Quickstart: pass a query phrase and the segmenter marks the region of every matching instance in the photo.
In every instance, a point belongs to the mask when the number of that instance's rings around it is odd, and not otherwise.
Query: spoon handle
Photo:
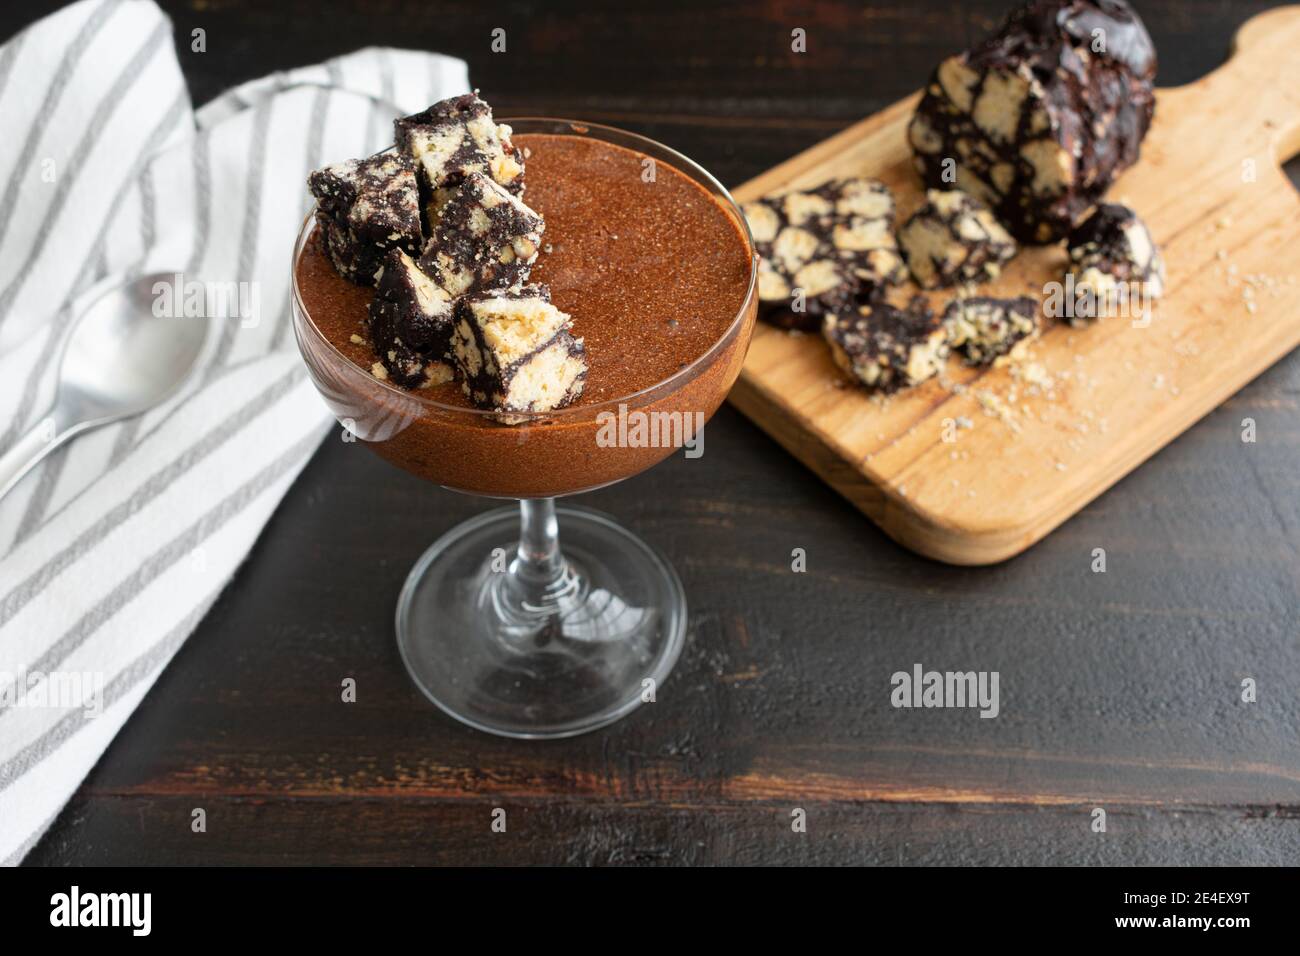
[[[55,448],[62,444],[72,433],[55,408],[0,456],[0,500],[16,486],[26,473]]]

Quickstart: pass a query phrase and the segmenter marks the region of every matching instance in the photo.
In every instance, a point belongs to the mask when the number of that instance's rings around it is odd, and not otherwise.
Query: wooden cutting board
[[[1155,119],[1138,163],[1114,184],[1107,198],[1128,203],[1145,219],[1166,260],[1168,288],[1145,328],[1117,315],[1086,329],[1050,324],[1033,350],[1035,369],[970,371],[950,359],[946,385],[932,381],[882,402],[851,386],[838,374],[819,335],[793,335],[762,325],[756,333],[742,374],[730,401],[906,547],[953,564],[988,564],[1012,557],[1040,539],[1300,343],[1300,199],[1280,168],[1300,147],[1300,5],[1258,15],[1239,30],[1230,62],[1195,84],[1158,91]],[[871,176],[885,181],[896,194],[900,220],[921,202],[922,190],[904,134],[919,93],[831,138],[733,191],[738,202],[843,176]],[[1067,260],[1062,248],[1048,247],[1022,251],[987,295],[1042,294],[1045,282],[1060,281]]]

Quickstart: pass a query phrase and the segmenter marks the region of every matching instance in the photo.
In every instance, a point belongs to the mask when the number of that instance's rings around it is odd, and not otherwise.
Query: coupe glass
[[[686,631],[687,603],[678,575],[658,551],[602,513],[555,500],[629,478],[675,452],[673,447],[620,447],[596,440],[611,416],[662,413],[709,418],[725,398],[742,367],[756,316],[757,263],[745,219],[725,188],[690,159],[648,138],[600,125],[553,119],[508,120],[516,135],[546,133],[587,137],[623,147],[673,167],[703,187],[734,220],[750,249],[749,285],[728,329],[706,353],[670,377],[644,390],[599,403],[519,416],[521,423],[504,425],[491,412],[444,404],[378,379],[343,355],[318,328],[305,306],[297,281],[297,264],[314,225],[310,216],[298,236],[293,259],[293,321],[298,344],[315,383],[334,415],[373,451],[396,465],[452,490],[488,497],[518,499],[518,506],[491,510],[448,530],[419,559],[405,582],[396,611],[396,634],[403,661],[418,687],[444,712],[480,730],[518,738],[561,738],[601,728],[653,699],[680,654]],[[555,469],[556,461],[581,463],[579,468]]]

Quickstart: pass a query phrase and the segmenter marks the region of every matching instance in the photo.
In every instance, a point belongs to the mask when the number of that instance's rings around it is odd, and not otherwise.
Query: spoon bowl
[[[208,338],[209,318],[176,315],[177,309],[160,309],[159,285],[171,286],[177,273],[153,273],[105,289],[75,321],[61,351],[55,402],[39,424],[0,456],[0,498],[5,494],[40,460],[54,448],[80,432],[145,412],[171,396],[192,372]]]

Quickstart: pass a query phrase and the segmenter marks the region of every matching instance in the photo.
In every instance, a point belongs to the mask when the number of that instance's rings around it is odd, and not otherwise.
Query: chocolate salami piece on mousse
[[[531,264],[536,261],[545,224],[542,217],[490,177],[478,172],[471,172],[456,185],[437,189],[430,204],[436,224],[419,262],[420,267],[454,298],[474,290],[518,285],[527,281]]]
[[[869,389],[887,393],[918,384],[938,374],[949,351],[943,326],[926,305],[923,298],[918,296],[902,310],[882,301],[869,303],[841,316],[826,316],[822,332],[831,349],[832,358],[839,367]]]
[[[583,340],[572,336],[569,316],[551,304],[547,287],[534,285],[513,289],[498,289],[470,294],[457,302],[452,356],[463,377],[464,391],[477,406],[505,412],[531,412],[555,410],[571,403],[583,392],[587,370]],[[522,420],[505,415],[498,420],[510,425]]]
[[[928,186],[939,189],[956,187],[985,202],[1020,241],[1045,244],[1063,238],[1103,195],[1117,175],[1135,162],[1153,116],[1156,57],[1153,43],[1139,17],[1124,0],[1032,0],[1013,11],[998,33],[970,50],[945,59],[934,72],[908,129],[917,167]]]
[[[1000,273],[1002,265],[1013,257],[1017,250],[1015,242],[984,205],[963,192],[928,190],[926,202],[899,228],[899,242],[913,277],[922,288],[932,289],[957,285],[972,285],[995,279]]]
[[[496,123],[488,104],[472,93],[439,102],[416,114],[397,119],[394,123],[397,146],[417,163],[427,193],[475,172],[489,176],[498,184],[516,194],[522,194],[524,187],[524,159],[511,142],[512,129],[507,125]]]
[[[782,328],[819,329],[823,315],[845,312],[884,287],[904,282],[906,274],[892,229],[895,203],[885,184],[869,179],[832,180],[812,190],[793,192],[748,203],[743,208],[760,257],[759,296],[764,319]]]
[[[385,259],[378,279],[375,296],[369,308],[369,327],[371,342],[385,369],[389,379],[406,388],[423,387],[448,381],[454,376],[447,358],[451,348],[454,306],[452,298],[420,269],[403,250],[391,250]]]
[[[1022,296],[1010,299],[983,297],[958,298],[949,303],[943,314],[943,324],[951,350],[961,352],[968,366],[990,365],[1003,356],[1014,356],[1039,334],[1039,306],[1034,298]]]
[[[408,158],[390,150],[363,160],[350,160],[313,171],[308,178],[308,186],[317,203],[316,218],[324,248],[340,275],[358,284],[371,285],[380,264],[389,250],[396,248],[417,256],[422,244],[419,197],[414,166]]]

